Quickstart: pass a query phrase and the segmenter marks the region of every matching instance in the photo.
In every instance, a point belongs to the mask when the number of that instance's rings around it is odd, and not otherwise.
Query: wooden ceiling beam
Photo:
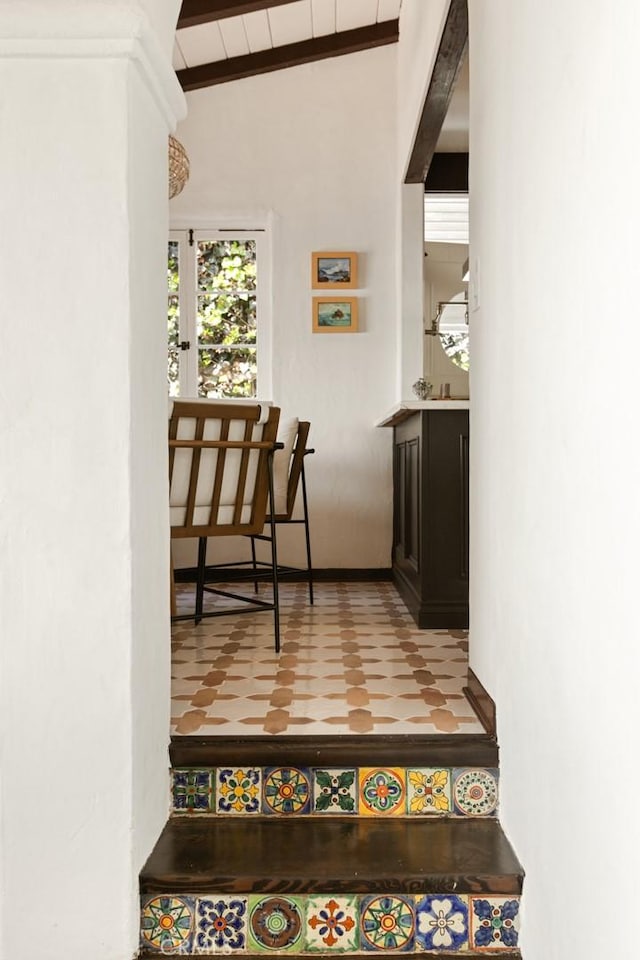
[[[432,158],[425,181],[425,192],[444,193],[468,193],[468,176],[469,156],[468,152],[435,152]]]
[[[183,0],[177,24],[177,29],[194,26],[212,21],[245,14],[267,9],[288,3],[296,2],[296,0]]]
[[[353,53],[399,41],[399,22],[397,19],[281,46],[255,53],[205,64],[178,71],[177,78],[185,92],[324,59]]]
[[[468,17],[467,0],[452,0],[443,31],[411,155],[405,177],[405,183],[424,183],[448,109],[458,75],[467,49],[468,35]]]

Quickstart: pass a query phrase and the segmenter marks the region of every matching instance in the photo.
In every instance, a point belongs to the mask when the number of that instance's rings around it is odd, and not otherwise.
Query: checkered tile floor
[[[291,735],[484,733],[462,691],[467,671],[467,632],[417,629],[392,583],[316,583],[314,607],[309,605],[305,583],[281,585],[281,654],[276,657],[273,645],[273,614],[268,611],[206,619],[197,626],[191,621],[178,622],[172,628],[172,733],[176,735]],[[178,588],[179,613],[194,609],[191,585]],[[209,596],[207,604],[226,602]]]

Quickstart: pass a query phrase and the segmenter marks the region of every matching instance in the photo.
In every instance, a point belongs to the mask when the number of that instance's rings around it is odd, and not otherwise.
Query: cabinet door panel
[[[405,443],[405,508],[406,512],[405,543],[405,557],[417,573],[420,566],[420,520],[421,516],[420,503],[420,472],[419,468],[420,448],[419,437]]]

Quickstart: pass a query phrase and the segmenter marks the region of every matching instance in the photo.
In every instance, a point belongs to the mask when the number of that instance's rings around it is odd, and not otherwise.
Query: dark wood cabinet
[[[468,628],[469,484],[469,410],[434,409],[415,412],[394,427],[394,541],[392,561],[394,580],[417,625],[422,628]]]

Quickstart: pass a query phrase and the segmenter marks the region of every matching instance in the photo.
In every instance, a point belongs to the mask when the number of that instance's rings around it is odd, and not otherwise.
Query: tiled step
[[[172,815],[205,815],[254,817],[260,815],[286,817],[330,817],[343,815],[369,817],[490,817],[496,815],[498,804],[498,769],[470,767],[408,767],[369,765],[358,767],[294,767],[290,766],[258,767],[233,765],[226,767],[178,768],[171,771]]]
[[[171,818],[141,874],[141,948],[147,953],[196,953],[291,954],[394,952],[463,951],[468,955],[491,948],[508,956],[517,946],[523,872],[497,820],[426,820],[358,818],[294,819],[261,817],[254,818]]]
[[[412,737],[364,737],[312,738],[307,737],[247,738],[174,738],[171,745],[172,773],[172,814],[185,814],[319,816],[343,815],[380,816],[497,816],[498,804],[498,750],[494,739],[485,735]]]
[[[198,897],[159,896],[143,900],[141,957],[236,954],[247,960],[264,960],[267,955],[302,957],[338,955],[345,957],[378,954],[417,954],[421,957],[474,957],[490,955],[518,960],[519,900],[514,898],[457,895],[443,896],[408,896],[386,895],[367,897],[350,896],[293,898],[287,897],[222,896],[216,894]]]

